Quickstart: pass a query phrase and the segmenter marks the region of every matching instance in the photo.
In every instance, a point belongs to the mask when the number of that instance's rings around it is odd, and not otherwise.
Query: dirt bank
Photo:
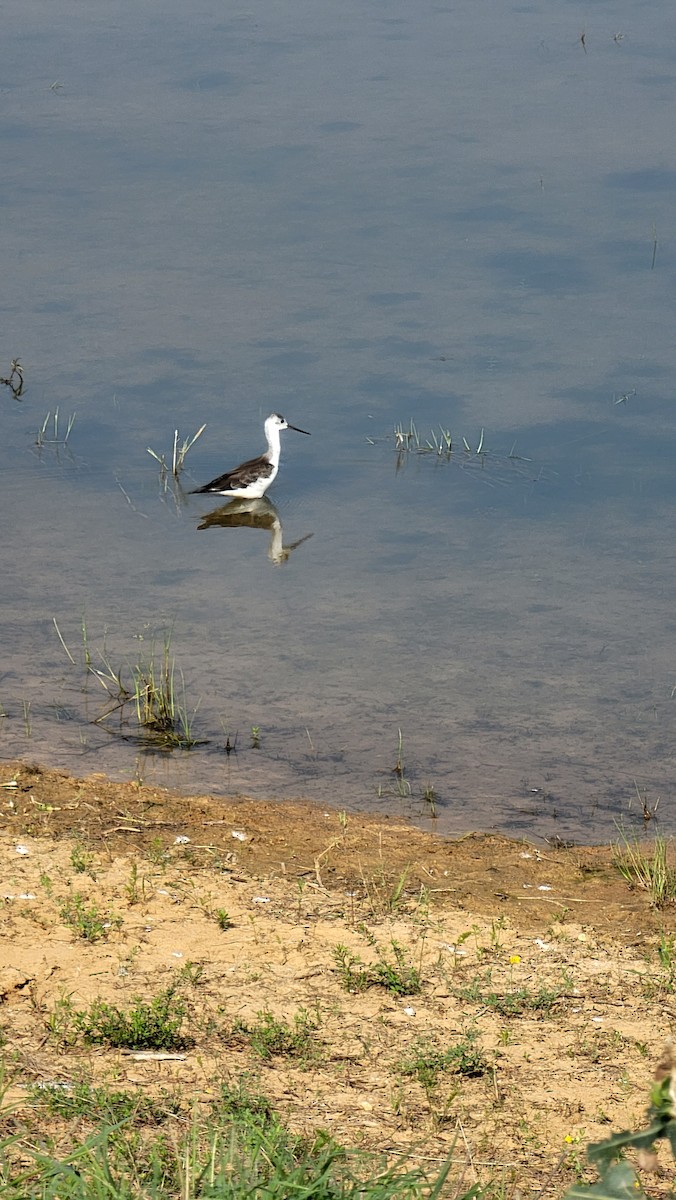
[[[36,1112],[30,1085],[90,1081],[205,1101],[244,1078],[296,1129],[325,1128],[342,1142],[409,1152],[431,1162],[453,1152],[466,1184],[504,1173],[520,1187],[559,1196],[582,1167],[586,1142],[642,1121],[653,1068],[674,1022],[676,966],[669,961],[675,913],[653,908],[645,892],[628,890],[605,849],[537,847],[481,834],[446,842],[402,824],[308,806],[190,797],[95,776],[83,779],[14,762],[0,765],[3,923],[0,935],[0,1026],[12,1083],[4,1104],[14,1107],[12,1129]],[[183,1005],[185,1044],[178,1057],[144,1060],[107,1044],[86,1044],[73,1019],[99,998],[126,1010],[137,996],[148,1001],[175,984]],[[255,1032],[288,1027],[297,1036],[265,1056]]]

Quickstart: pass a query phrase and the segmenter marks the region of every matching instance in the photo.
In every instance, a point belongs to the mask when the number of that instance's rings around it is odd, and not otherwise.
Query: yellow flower
[[[564,1137],[564,1141],[569,1144],[572,1144],[574,1140],[572,1136],[571,1135],[567,1135]]]
[[[521,962],[521,957],[518,955],[512,955],[509,959],[509,963],[512,964],[517,964]]]

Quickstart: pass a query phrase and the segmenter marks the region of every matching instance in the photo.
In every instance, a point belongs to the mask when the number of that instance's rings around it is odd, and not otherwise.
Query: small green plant
[[[421,977],[419,969],[409,962],[407,951],[394,938],[390,943],[392,954],[389,959],[378,947],[378,961],[371,969],[372,979],[374,983],[381,986],[394,995],[409,995],[418,993],[421,989]]]
[[[69,995],[62,994],[56,1002],[52,1011],[46,1015],[46,1023],[49,1036],[55,1040],[67,1045],[72,1039],[72,1033],[75,1011],[72,999]]]
[[[615,847],[613,864],[631,888],[638,888],[647,892],[654,905],[659,908],[674,902],[676,898],[676,869],[668,863],[668,843],[662,836],[656,835],[651,855],[636,842],[630,842],[625,838],[622,844]]]
[[[429,783],[424,787],[423,794],[423,801],[427,806],[430,817],[436,818],[437,814],[436,800],[437,800],[435,789],[433,784]]]
[[[398,733],[398,743],[395,764],[393,768],[393,773],[396,778],[395,790],[398,795],[403,798],[411,795],[411,785],[406,777],[403,747],[403,736],[400,727]]]
[[[371,984],[369,972],[360,956],[351,952],[345,945],[339,943],[334,946],[332,953],[341,985],[346,992],[356,993],[366,990]]]
[[[260,727],[254,724],[251,728],[251,748],[257,750],[261,748],[261,734]]]
[[[442,1050],[434,1040],[420,1039],[413,1044],[409,1055],[400,1065],[400,1070],[403,1075],[412,1076],[427,1090],[436,1085],[439,1074],[443,1072],[451,1072],[469,1078],[482,1076],[489,1071],[488,1061],[481,1047],[477,1045],[477,1030],[472,1028],[466,1031],[460,1041],[454,1045]]]
[[[659,973],[647,972],[642,977],[643,990],[646,997],[651,998],[667,995],[676,991],[676,940],[672,935],[661,932],[656,950],[660,968]]]
[[[411,419],[407,428],[400,421],[394,428],[394,436],[395,446],[398,456],[403,456],[407,453],[426,455],[430,454],[449,461],[453,458],[454,441],[450,430],[440,425],[437,430],[432,429],[428,438],[424,438],[417,429],[415,422]],[[471,447],[466,437],[462,437],[462,448],[466,454],[487,455],[484,446],[484,430],[482,427],[475,450]],[[515,456],[510,454],[510,458]]]
[[[245,1036],[254,1051],[262,1058],[267,1059],[277,1055],[307,1060],[317,1057],[317,1044],[313,1037],[319,1025],[305,1009],[301,1009],[295,1014],[291,1023],[276,1018],[269,1009],[257,1012],[258,1020],[252,1025],[241,1021],[236,1023],[234,1032]]]
[[[167,847],[163,844],[162,840],[159,836],[155,836],[151,841],[147,851],[147,855],[150,862],[156,866],[164,866],[170,858],[170,853]]]
[[[376,792],[379,797],[386,795],[393,795],[403,799],[412,796],[412,787],[406,775],[406,768],[404,756],[404,747],[402,731],[399,727],[395,762],[391,772],[395,777],[395,784],[387,784],[377,783]]]
[[[406,898],[406,885],[412,869],[410,864],[405,867],[394,881],[390,879],[381,861],[380,868],[368,877],[362,873],[362,881],[367,900],[373,915],[379,915],[396,913],[400,909]],[[423,889],[421,888],[419,903],[424,900]]]
[[[673,935],[669,935],[662,933],[659,940],[657,951],[659,961],[662,968],[672,977],[676,974],[676,940]]]
[[[176,992],[176,987],[170,985],[147,1003],[138,997],[134,998],[133,1007],[125,1011],[116,1006],[96,998],[88,1010],[76,1012],[73,1018],[74,1027],[87,1043],[94,1044],[106,1043],[115,1047],[131,1049],[152,1049],[179,1050],[191,1044],[191,1039],[181,1034],[185,1013],[185,1006]]]
[[[511,987],[501,992],[495,991],[491,986],[491,972],[487,971],[483,976],[476,975],[472,982],[455,990],[456,998],[474,1003],[491,1010],[504,1017],[513,1017],[520,1016],[527,1012],[550,1013],[561,996],[560,991],[542,986],[536,990],[525,987],[515,988]]]
[[[140,659],[133,667],[134,690],[133,695],[138,723],[147,736],[169,747],[190,748],[197,743],[191,732],[191,720],[184,702],[180,701],[176,686],[176,673],[175,660],[171,654],[169,635],[164,640],[159,656],[152,643],[149,656]],[[185,699],[185,690],[183,685],[183,694]]]
[[[423,439],[412,419],[406,429],[401,421],[394,428],[395,449],[400,453],[407,452],[421,454],[433,453],[440,457],[450,458],[453,447],[453,440],[450,430],[439,427],[439,432],[432,430],[429,439]]]
[[[223,907],[215,910],[214,916],[220,929],[224,931],[233,927],[234,923],[227,911]]]
[[[166,632],[159,650],[154,638],[127,670],[115,666],[106,645],[105,634],[103,647],[96,652],[101,666],[95,666],[89,644],[86,626],[83,618],[82,631],[85,668],[101,685],[107,694],[111,703],[96,719],[96,723],[111,729],[107,723],[114,715],[118,715],[120,735],[129,739],[129,709],[133,708],[136,720],[137,736],[141,743],[167,749],[190,749],[200,742],[193,734],[193,724],[199,702],[191,712],[187,705],[184,681],[171,650],[171,632]],[[57,626],[57,631],[64,646],[64,641]],[[144,642],[143,636],[139,635],[138,641]]]
[[[177,973],[179,982],[195,988],[204,982],[204,964],[187,960]]]
[[[71,866],[76,874],[87,874],[95,881],[96,876],[92,869],[95,859],[94,854],[86,849],[81,842],[77,841],[73,847],[70,857]]]
[[[130,874],[124,888],[130,907],[140,902],[140,900],[145,899],[145,881],[142,877],[139,882],[138,869],[138,864],[133,862],[130,869]]]
[[[347,992],[361,992],[372,986],[381,986],[392,994],[401,996],[415,994],[421,991],[421,974],[419,969],[409,961],[408,952],[394,939],[390,940],[391,953],[390,957],[374,940],[370,940],[377,953],[377,962],[366,965],[359,955],[352,952],[342,944],[335,945],[332,953],[341,984]]]
[[[62,906],[60,910],[61,920],[79,937],[90,942],[107,939],[111,930],[118,929],[122,924],[122,918],[102,913],[95,904],[88,905],[84,896],[76,892]]]
[[[213,1102],[212,1106],[215,1115],[219,1116],[223,1115],[236,1118],[253,1118],[258,1122],[267,1123],[273,1119],[274,1111],[272,1104],[264,1095],[249,1090],[245,1076],[238,1076],[235,1084],[228,1082],[221,1084],[220,1094]]]

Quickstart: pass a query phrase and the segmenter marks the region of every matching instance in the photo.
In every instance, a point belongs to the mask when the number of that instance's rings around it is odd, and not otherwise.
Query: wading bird
[[[310,436],[308,432],[289,424],[282,415],[274,413],[265,420],[264,429],[268,448],[261,456],[245,462],[194,491],[194,493],[208,493],[220,495],[253,499],[262,498],[278,474],[280,455],[280,431],[290,429]]]

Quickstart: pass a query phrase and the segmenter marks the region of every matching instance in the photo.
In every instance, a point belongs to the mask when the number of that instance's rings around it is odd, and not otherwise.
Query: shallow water
[[[662,829],[674,829],[675,556],[671,544],[674,486],[673,190],[674,13],[669,3],[582,4],[460,5],[255,3],[241,9],[165,4],[162,22],[123,3],[59,6],[23,0],[6,8],[2,195],[3,327],[0,376],[18,355],[27,383],[19,402],[3,386],[4,573],[0,753],[202,790],[313,798],[410,817],[449,833],[477,827],[531,835],[604,840],[656,808]],[[106,659],[128,679],[134,664],[168,628],[200,745],[190,752],[150,753],[119,735],[105,690],[84,669],[82,615],[95,667]],[[203,524],[218,502],[163,489],[149,447],[170,457],[173,435],[208,428],[187,456],[186,491],[261,450],[262,420],[275,409],[313,435],[284,434],[282,467],[262,527]],[[423,441],[441,426],[454,435],[451,456],[396,451],[393,429],[414,421]],[[61,439],[68,415],[77,414],[67,444],[35,446],[36,432],[58,406]],[[404,779],[394,773],[402,731]],[[431,821],[426,788],[433,786],[437,816]],[[55,631],[54,618],[76,664],[70,663]]]

